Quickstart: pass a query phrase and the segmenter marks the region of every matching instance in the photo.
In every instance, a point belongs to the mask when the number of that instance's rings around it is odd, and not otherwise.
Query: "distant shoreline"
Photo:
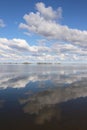
[[[10,64],[18,64],[16,65],[20,64],[18,65],[22,64],[27,65],[31,64],[42,65],[47,65],[51,64],[49,65],[61,64],[59,65],[64,64],[76,64],[79,65],[77,64],[81,65],[79,64],[83,65],[86,64],[87,66],[87,63],[81,63],[78,62],[76,63],[77,62],[73,63],[66,62],[68,63],[64,62],[60,63],[61,62],[53,62],[55,63],[47,62],[49,63],[45,62],[38,62],[34,63],[28,62],[19,63],[15,62],[16,63],[10,62],[2,62],[4,63],[0,63],[0,65],[1,65],[5,64],[3,65],[7,64],[5,65]]]
[[[60,63],[44,63],[46,62],[42,63],[44,62],[31,63],[26,62],[22,63],[13,63],[7,62],[9,63],[0,63],[1,64],[62,64]]]

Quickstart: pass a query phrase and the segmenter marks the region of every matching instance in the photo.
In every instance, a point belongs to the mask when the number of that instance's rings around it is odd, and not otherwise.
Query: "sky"
[[[87,1],[85,0],[21,0],[23,1],[17,0],[1,0],[0,3],[0,62],[34,62],[32,63],[41,62],[64,62],[68,63],[76,62],[87,63]]]

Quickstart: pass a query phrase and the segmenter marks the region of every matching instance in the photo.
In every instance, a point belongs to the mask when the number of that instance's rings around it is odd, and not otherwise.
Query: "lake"
[[[47,64],[36,65],[34,64],[27,65],[29,64],[17,64],[19,65],[13,64],[9,64],[11,65],[0,65],[0,130],[32,130],[87,130],[87,66],[86,64],[82,65],[70,64],[69,65],[65,64],[64,65],[60,64],[53,64],[55,65]]]

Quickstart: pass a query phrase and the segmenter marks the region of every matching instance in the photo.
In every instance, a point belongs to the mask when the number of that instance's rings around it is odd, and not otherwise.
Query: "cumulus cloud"
[[[20,23],[19,27],[26,30],[24,33],[29,36],[33,37],[34,36],[30,34],[34,34],[42,36],[41,37],[35,41],[35,45],[33,45],[29,44],[26,40],[22,39],[12,38],[14,39],[0,38],[0,60],[1,62],[6,61],[17,61],[21,62],[25,61],[34,62],[49,62],[72,61],[70,62],[77,61],[86,61],[87,63],[87,31],[83,31],[76,29],[69,28],[67,25],[62,25],[58,22],[62,17],[62,8],[60,7],[55,10],[50,6],[47,7],[44,3],[40,2],[36,4],[36,13],[32,12],[28,13],[30,14],[25,14],[24,17],[25,23]],[[3,25],[4,25],[3,20],[0,20],[2,24]]]
[[[46,56],[45,53],[48,53],[50,50],[50,48],[46,46],[44,46],[44,47],[40,45],[36,46],[34,45],[30,46],[28,42],[27,44],[27,41],[23,39],[15,39],[17,38],[12,39],[0,38],[0,58],[1,62],[4,61],[15,61],[19,62],[17,61],[21,62],[25,61],[32,62],[35,60],[35,61],[39,61],[43,59],[44,60]]]
[[[0,27],[5,27],[6,26],[3,20],[1,18],[0,20]]]
[[[26,61],[31,62],[52,62],[67,61],[65,60],[71,61],[75,61],[87,59],[87,53],[86,49],[76,45],[65,43],[67,44],[60,43],[62,42],[57,42],[49,46],[45,44],[46,42],[46,40],[45,39],[39,40],[37,40],[37,45],[30,45],[26,40],[22,39],[15,39],[17,38],[12,39],[0,38],[0,62],[5,62],[9,61],[22,62]]]
[[[62,9],[60,6],[57,10],[53,10],[52,6],[46,7],[44,3],[40,2],[41,3],[37,3],[36,6],[37,11],[36,13],[30,12],[29,14],[25,14],[23,18],[25,21],[25,23],[20,23],[19,27],[22,29],[26,29],[29,32],[35,33],[45,37],[45,38],[50,39],[54,39],[70,43],[84,47],[85,45],[87,48],[87,30],[83,31],[76,29],[69,28],[67,25],[60,25],[56,19],[60,19],[62,16]]]
[[[37,11],[39,12],[41,16],[48,20],[52,20],[57,18],[59,18],[57,19],[62,18],[62,8],[60,6],[55,12],[51,6],[47,7],[46,7],[44,3],[40,2],[41,3],[37,3],[36,6]]]

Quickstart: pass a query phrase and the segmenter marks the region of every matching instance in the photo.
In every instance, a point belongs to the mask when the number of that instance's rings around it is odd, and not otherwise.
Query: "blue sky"
[[[10,0],[4,1],[6,0],[1,0],[0,3],[0,61],[3,62],[27,62],[25,61],[32,62],[38,62],[36,61],[45,62],[43,61],[50,62],[87,62],[87,18],[86,14],[87,10],[87,1],[85,0],[41,0],[43,1],[37,0],[24,0],[20,1],[16,0]]]

